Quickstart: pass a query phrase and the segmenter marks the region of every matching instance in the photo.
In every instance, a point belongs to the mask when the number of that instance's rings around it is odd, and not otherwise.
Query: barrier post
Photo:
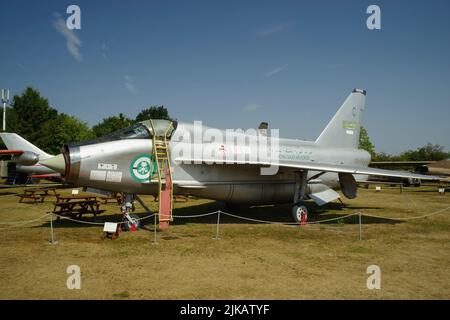
[[[359,213],[359,240],[362,240],[362,228],[361,219],[362,221],[361,213]]]
[[[218,213],[217,216],[216,234],[215,238],[213,239],[217,240],[220,240],[219,232],[220,220],[220,215],[221,211],[219,210],[216,212]]]
[[[155,211],[154,218],[154,235],[152,245],[156,245],[158,244],[157,239],[157,214]]]
[[[50,244],[54,245],[58,244],[58,241],[55,240],[53,226],[53,213],[50,213],[50,221],[51,233],[51,237]]]

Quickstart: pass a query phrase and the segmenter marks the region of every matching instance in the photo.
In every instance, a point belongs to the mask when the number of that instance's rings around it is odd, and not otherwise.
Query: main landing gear
[[[304,205],[294,205],[292,208],[292,216],[295,222],[298,223],[306,223],[308,216],[308,210],[306,206]]]
[[[296,223],[305,224],[307,220],[308,214],[308,209],[303,203],[305,199],[307,183],[307,178],[308,170],[303,170],[295,173],[296,178],[294,198],[293,200],[292,215],[293,219]]]

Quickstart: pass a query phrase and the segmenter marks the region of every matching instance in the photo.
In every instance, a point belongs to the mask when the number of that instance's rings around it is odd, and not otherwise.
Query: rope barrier
[[[14,221],[0,222],[0,224],[4,224],[8,225],[9,224],[13,225],[20,224],[25,224],[33,222],[40,220],[49,214],[47,212],[46,214],[38,218],[32,220],[24,221]]]
[[[220,212],[222,213],[229,216],[236,218],[254,222],[270,224],[287,225],[299,225],[302,223],[294,222],[279,222],[263,220],[255,219],[236,215],[221,211]],[[343,219],[344,219],[351,216],[357,215],[360,213],[358,212],[339,217],[324,220],[320,220],[308,222],[305,223],[308,224],[314,224],[332,221]]]
[[[60,215],[55,213],[50,213],[62,219],[66,219],[67,220],[84,224],[97,225],[104,225],[104,222],[93,222],[75,219],[65,216]],[[141,221],[152,217],[155,215],[157,215],[157,213],[153,213],[153,214],[146,216],[145,216],[141,218],[137,218],[136,220]],[[118,222],[118,225],[124,224],[125,222],[121,221],[123,222]]]
[[[436,211],[429,214],[423,215],[422,216],[408,217],[401,218],[389,217],[378,216],[369,214],[365,214],[363,213],[364,216],[369,217],[394,220],[400,221],[407,220],[411,220],[427,218],[427,217],[435,215],[448,210],[450,209],[450,205],[449,207],[442,209]]]
[[[219,210],[215,211],[210,213],[194,215],[184,216],[180,216],[172,215],[172,217],[177,218],[182,218],[180,219],[187,218],[193,218],[209,216],[215,214],[219,212],[223,212]]]
[[[21,226],[32,223],[33,222],[39,221],[39,220],[43,219],[43,218],[48,216],[49,214],[47,213],[39,218],[22,222],[23,223],[15,223],[8,227],[0,228],[0,230],[4,230]],[[7,223],[3,223],[1,224],[5,224]]]
[[[369,214],[362,212],[357,212],[334,218],[306,222],[306,224],[317,224],[340,220],[348,218],[352,216],[361,215],[374,218],[394,220],[398,221],[422,219],[444,212],[450,209],[450,206],[425,215],[411,217],[397,218],[380,216]],[[174,218],[184,219],[204,217],[220,213],[234,218],[253,222],[278,225],[299,225],[302,223],[294,222],[289,222],[271,221],[251,218],[233,214],[219,210],[212,212],[203,214],[183,216],[177,215],[173,215]],[[76,219],[61,215],[52,212],[48,212],[44,215],[35,219],[24,221],[14,221],[0,222],[0,225],[11,225],[9,228],[24,225],[41,220],[50,214],[54,215],[60,218],[79,223],[91,225],[104,225],[104,222],[93,222]],[[159,216],[159,213],[155,212],[155,213],[136,219],[140,221],[156,216]],[[125,223],[124,221],[117,223],[120,225]],[[2,229],[9,229],[8,228],[1,228]]]

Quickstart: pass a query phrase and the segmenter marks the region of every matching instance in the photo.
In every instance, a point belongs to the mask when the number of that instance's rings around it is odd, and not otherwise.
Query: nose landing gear
[[[129,214],[129,217],[124,219],[122,226],[125,232],[126,231],[135,231],[139,229],[140,227],[140,223],[139,216],[138,216],[135,214]]]
[[[134,203],[134,198],[135,198],[133,194],[125,194],[124,196],[124,200],[123,205],[121,208],[123,215],[122,225],[122,229],[125,231],[134,231],[138,230],[140,226],[140,222],[139,218],[140,217],[135,214],[129,214],[135,210]]]

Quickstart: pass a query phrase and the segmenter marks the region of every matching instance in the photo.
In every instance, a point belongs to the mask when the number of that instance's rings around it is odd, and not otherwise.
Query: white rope
[[[359,212],[350,214],[340,217],[332,218],[324,220],[310,221],[312,222],[306,222],[306,224],[320,224],[320,223],[333,221],[347,218],[351,216],[359,215],[361,213]]]
[[[47,212],[46,214],[38,218],[32,220],[22,221],[14,221],[0,222],[0,224],[4,224],[9,225],[7,224],[14,225],[18,225],[25,224],[41,220],[43,218],[49,214]]]
[[[450,205],[449,207],[442,209],[436,211],[429,214],[424,215],[420,216],[408,217],[400,218],[377,216],[376,215],[364,214],[364,216],[369,217],[385,219],[402,221],[403,220],[411,220],[427,218],[427,217],[435,215],[448,210],[449,208],[450,210]]]
[[[236,215],[221,211],[220,212],[222,213],[229,216],[236,218],[250,221],[255,222],[270,224],[287,225],[299,225],[302,223],[294,222],[279,222],[263,220],[255,219]],[[324,220],[320,220],[316,221],[306,222],[306,224],[315,224],[325,222],[333,221],[337,220],[344,219],[351,216],[357,215],[360,213],[358,212],[359,213],[354,213],[343,216]]]
[[[38,221],[44,218],[45,217],[49,215],[47,214],[45,214],[45,215],[33,220],[29,220],[22,223],[16,223],[10,226],[4,228],[0,228],[0,230],[4,230],[13,228],[18,227]]]
[[[358,215],[360,214],[365,217],[369,217],[383,219],[395,220],[399,221],[421,219],[429,217],[446,211],[450,209],[450,205],[449,207],[441,209],[431,213],[424,215],[412,217],[396,218],[373,215],[362,212],[351,213],[347,215],[329,219],[306,222],[305,224],[317,224],[344,219],[349,217]],[[197,215],[181,216],[173,215],[174,218],[195,218],[209,216],[220,213],[232,217],[243,220],[260,223],[280,225],[299,225],[302,223],[294,222],[281,222],[256,219],[237,215],[218,210],[213,212]],[[75,219],[52,212],[49,212],[44,215],[35,219],[24,221],[16,221],[0,222],[0,224],[11,225],[10,227],[0,229],[6,229],[24,225],[41,220],[42,219],[50,214],[60,218],[79,223],[91,225],[104,225],[104,222],[92,222]],[[158,212],[145,216],[141,218],[137,218],[138,221],[144,220],[152,217],[156,215],[159,216]],[[118,223],[119,225],[127,223],[123,221]]]
[[[172,215],[172,217],[177,218],[193,218],[209,216],[215,214],[219,212],[223,212],[219,210],[209,213],[194,215],[190,215],[182,216]]]
[[[93,225],[104,225],[104,222],[92,222],[81,220],[75,219],[65,216],[54,213],[50,213],[62,219],[64,219],[79,223]],[[153,213],[153,214],[146,216],[140,218],[135,219],[139,221],[144,220],[153,217],[156,213]],[[122,221],[117,223],[119,225],[126,223],[127,222]]]

